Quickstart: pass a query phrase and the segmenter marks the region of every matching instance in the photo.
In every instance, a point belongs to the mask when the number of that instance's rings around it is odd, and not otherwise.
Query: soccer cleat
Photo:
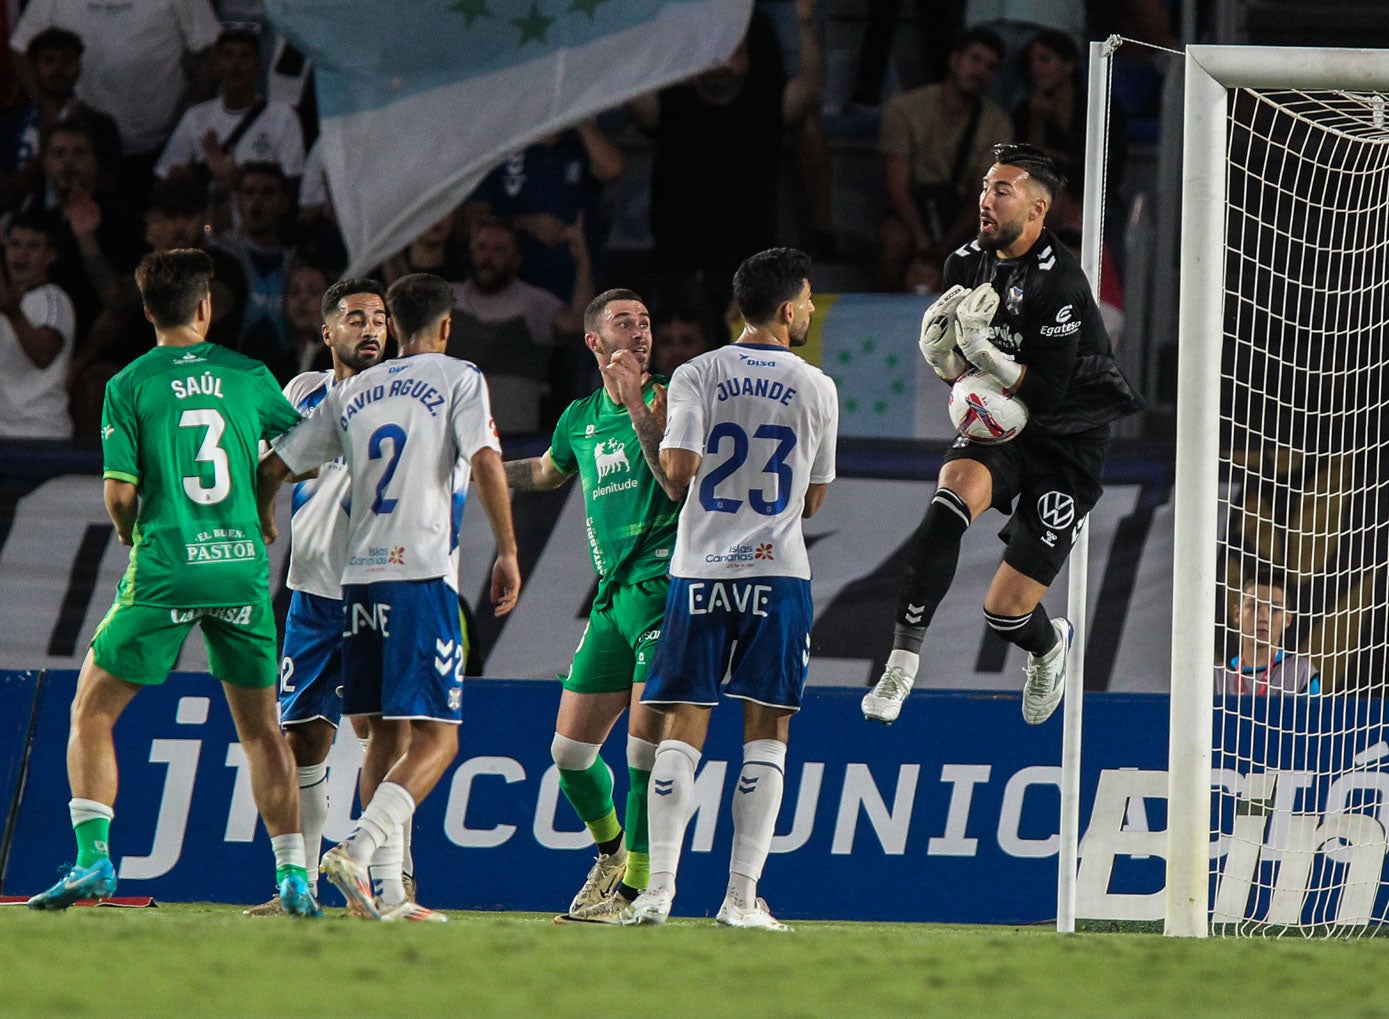
[[[674,891],[670,889],[648,889],[641,892],[637,898],[623,909],[620,920],[623,925],[659,925],[665,923],[669,916],[673,901]]]
[[[1065,617],[1055,617],[1050,621],[1057,637],[1056,646],[1044,655],[1029,654],[1027,663],[1024,669],[1025,677],[1022,700],[1022,713],[1026,724],[1037,725],[1047,721],[1063,697],[1067,657],[1073,638],[1073,628]]]
[[[609,896],[597,902],[560,916],[555,917],[554,922],[559,924],[576,923],[603,924],[616,925],[623,922],[623,914],[629,902],[615,889]]]
[[[716,916],[717,925],[723,927],[767,930],[778,932],[789,932],[794,929],[776,919],[770,914],[768,905],[764,899],[758,898],[752,908],[746,909],[737,905],[731,897],[726,897]]]
[[[278,898],[282,908],[282,912],[288,915],[309,918],[317,918],[322,916],[322,911],[304,876],[297,873],[289,873],[280,881]]]
[[[582,887],[570,904],[568,914],[574,915],[586,907],[600,903],[611,895],[626,872],[627,849],[620,844],[616,851],[610,854],[600,854],[590,870]]]
[[[375,903],[368,867],[353,860],[342,843],[331,848],[323,857],[320,866],[320,872],[342,892],[353,913],[367,919],[381,920],[382,916]]]
[[[914,677],[910,676],[900,666],[889,666],[874,688],[862,698],[861,709],[866,720],[890,724],[898,718],[902,705],[913,686]]]
[[[27,902],[29,908],[39,910],[54,910],[65,909],[80,900],[103,900],[109,898],[115,891],[117,880],[113,866],[109,858],[103,856],[88,867],[74,866],[55,884],[45,891],[30,898]]]
[[[255,917],[281,915],[284,911],[279,895],[262,904],[243,910],[243,915]]]
[[[438,923],[447,922],[447,915],[424,907],[408,899],[394,906],[387,906],[383,903],[377,903],[381,920],[391,922],[434,922]]]

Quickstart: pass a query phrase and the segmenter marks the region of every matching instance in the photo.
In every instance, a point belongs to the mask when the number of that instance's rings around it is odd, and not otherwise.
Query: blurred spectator
[[[586,223],[586,242],[592,264],[601,265],[603,248],[599,201],[603,185],[620,177],[626,169],[626,154],[591,119],[569,130],[546,136],[522,151],[512,154],[484,178],[463,206],[470,227],[491,215],[510,220],[519,232],[522,263],[520,279],[546,289],[567,302],[573,295],[576,269],[565,234],[582,213]]]
[[[332,367],[331,349],[323,342],[321,301],[331,282],[329,274],[319,266],[308,262],[295,262],[289,268],[285,290],[284,311],[295,361],[293,374]]]
[[[141,209],[149,188],[154,163],[175,122],[189,86],[184,73],[184,56],[195,55],[199,79],[196,99],[205,98],[211,91],[207,53],[221,30],[208,0],[144,0],[121,3],[95,3],[88,0],[30,0],[9,39],[21,80],[32,84],[33,74],[25,53],[34,36],[47,27],[59,27],[76,33],[85,41],[84,72],[78,83],[78,96],[94,108],[110,113],[119,129],[124,158],[121,189]]]
[[[823,61],[812,49],[818,49],[818,37],[803,45],[801,75],[787,81],[774,29],[763,13],[754,9],[746,37],[725,62],[685,82],[636,99],[629,107],[638,125],[654,135],[651,199],[651,222],[658,270],[683,274],[702,268],[711,305],[722,308],[730,303],[732,273],[748,253],[774,246],[778,239],[779,184],[783,127],[797,123],[820,92]]]
[[[989,94],[1006,109],[1011,109],[1020,98],[1025,86],[1023,62],[1018,59],[1027,43],[1040,29],[1048,29],[1068,35],[1075,40],[1086,38],[1087,0],[966,0],[964,22],[966,31],[983,28],[990,30],[1002,41],[1008,58],[1000,67],[989,87]]]
[[[891,291],[903,289],[903,269],[914,251],[941,265],[949,252],[973,236],[977,228],[977,196],[982,178],[990,165],[992,145],[1012,140],[1012,126],[1006,114],[983,95],[1004,53],[1001,41],[989,30],[979,29],[965,33],[950,54],[948,76],[941,82],[902,93],[890,100],[883,112],[880,143],[889,213],[880,228],[878,282],[880,289]]]
[[[447,353],[476,363],[488,380],[495,423],[502,434],[530,434],[540,431],[546,422],[541,402],[552,389],[555,348],[568,339],[583,335],[582,313],[594,295],[581,218],[566,231],[576,266],[575,294],[568,305],[548,291],[517,278],[521,262],[517,230],[503,220],[489,219],[475,226],[470,242],[473,277],[455,288],[455,309]]]
[[[78,438],[95,438],[99,426],[105,382],[118,370],[151,348],[153,335],[145,316],[132,272],[118,276],[114,301],[105,307],[79,343],[72,365],[72,412]],[[158,182],[150,195],[150,206],[144,215],[146,251],[166,251],[181,248],[206,248],[208,236],[208,214],[205,188],[198,182],[184,177]],[[246,300],[246,282],[239,263],[222,251],[207,250],[216,268],[210,286],[212,301],[212,322],[207,339],[235,349],[238,343]]]
[[[712,349],[714,345],[710,336],[708,317],[692,312],[689,308],[673,307],[653,327],[653,370],[657,374],[669,377],[676,368],[695,357]]]
[[[402,276],[420,272],[428,272],[452,282],[462,281],[468,276],[466,261],[454,252],[454,227],[457,215],[451,210],[404,249],[383,263],[379,272],[382,283],[388,287]]]
[[[1056,196],[1048,217],[1048,224],[1053,230],[1079,229],[1084,185],[1087,93],[1080,72],[1080,50],[1070,36],[1063,33],[1048,30],[1036,34],[1022,53],[1028,84],[1028,95],[1013,109],[1015,140],[1035,145],[1051,156],[1059,171],[1067,177],[1066,193]],[[1127,150],[1125,118],[1121,102],[1110,103],[1108,180],[1116,192],[1123,173]]]
[[[875,109],[880,102],[901,8],[901,0],[868,0],[865,25],[858,56],[857,69],[849,103],[860,109]],[[926,81],[940,81],[948,72],[950,41],[958,37],[963,27],[964,0],[915,0],[913,20]]]
[[[1286,604],[1286,587],[1279,577],[1262,571],[1247,578],[1242,585],[1236,615],[1238,650],[1234,656],[1214,666],[1214,692],[1216,696],[1243,695],[1259,696],[1321,692],[1319,671],[1311,659],[1283,648],[1284,634],[1291,620]]]
[[[257,92],[262,70],[259,32],[254,22],[224,27],[213,50],[213,63],[220,85],[218,97],[190,107],[179,120],[154,169],[157,178],[188,170],[207,174],[224,193],[234,190],[240,165],[251,163],[278,163],[287,178],[297,178],[303,173],[304,157],[302,130],[297,114],[287,103],[268,101]]]
[[[5,240],[6,279],[0,285],[0,438],[70,439],[74,430],[68,411],[69,364],[73,349],[75,321],[72,303],[61,288],[48,281],[48,271],[58,256],[52,240],[56,223],[48,213],[36,212],[13,216]]]
[[[55,239],[57,257],[49,276],[71,297],[76,311],[77,335],[82,337],[100,311],[114,300],[118,274],[132,271],[139,254],[139,232],[127,201],[100,169],[91,132],[82,121],[60,121],[50,129],[42,156],[42,174],[19,207],[22,212],[45,210],[56,213],[61,219]]]
[[[6,115],[0,122],[0,206],[10,208],[32,188],[41,170],[40,154],[43,140],[53,125],[60,121],[80,121],[90,130],[101,169],[113,177],[120,170],[121,148],[119,133],[112,118],[75,98],[74,93],[81,71],[81,56],[84,48],[79,36],[62,29],[51,28],[37,34],[28,46],[27,55],[32,71],[34,95]]]
[[[284,243],[283,229],[292,196],[286,176],[278,163],[251,162],[243,166],[235,192],[234,228],[218,232],[209,247],[229,254],[239,265],[247,283],[247,302],[239,343],[242,352],[265,362],[277,378],[289,379],[295,363],[283,307],[290,248]]]
[[[316,139],[306,155],[299,187],[297,203],[300,221],[309,221],[325,218],[336,222],[336,215],[333,206],[325,167],[323,161],[321,138]]]

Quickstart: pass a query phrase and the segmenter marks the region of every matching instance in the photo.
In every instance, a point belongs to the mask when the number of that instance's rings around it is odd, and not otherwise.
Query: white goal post
[[[1382,726],[1388,652],[1363,638],[1386,615],[1384,525],[1357,516],[1356,499],[1378,514],[1389,486],[1389,389],[1377,389],[1389,376],[1389,143],[1384,97],[1389,93],[1389,50],[1192,46],[1186,51],[1168,816],[1165,934],[1200,938],[1211,932],[1321,934],[1362,931],[1389,920],[1372,908],[1383,897],[1384,817],[1389,817],[1389,774],[1381,781],[1374,748],[1362,744]],[[1304,651],[1340,662],[1325,696],[1214,698],[1215,637],[1253,562],[1275,568],[1333,618],[1298,620]],[[1231,746],[1213,745],[1213,732],[1235,733]],[[1342,558],[1332,563],[1326,549],[1340,546]],[[1371,593],[1362,578],[1379,577]]]

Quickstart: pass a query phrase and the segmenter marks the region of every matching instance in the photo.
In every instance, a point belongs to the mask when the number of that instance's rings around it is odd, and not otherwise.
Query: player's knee
[[[562,735],[557,732],[552,741],[551,751],[553,760],[557,767],[565,771],[584,771],[591,767],[597,760],[601,749],[600,745],[581,742]]]

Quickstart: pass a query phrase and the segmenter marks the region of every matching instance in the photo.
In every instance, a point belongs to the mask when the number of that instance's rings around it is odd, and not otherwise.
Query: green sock
[[[276,883],[278,884],[288,876],[296,874],[307,881],[307,871],[305,867],[294,865],[283,865],[276,868]]]
[[[626,881],[632,888],[645,889],[649,876],[649,840],[647,814],[649,771],[629,767],[630,787],[626,803],[625,826],[627,845],[629,852]]]
[[[559,784],[563,792],[598,843],[609,841],[621,834],[621,827],[617,819],[612,797],[612,778],[604,761],[600,757],[588,768],[582,771],[559,769]]]
[[[97,817],[82,822],[73,827],[78,846],[78,854],[76,865],[80,867],[89,867],[100,859],[109,856],[109,830],[111,822],[109,818]]]

